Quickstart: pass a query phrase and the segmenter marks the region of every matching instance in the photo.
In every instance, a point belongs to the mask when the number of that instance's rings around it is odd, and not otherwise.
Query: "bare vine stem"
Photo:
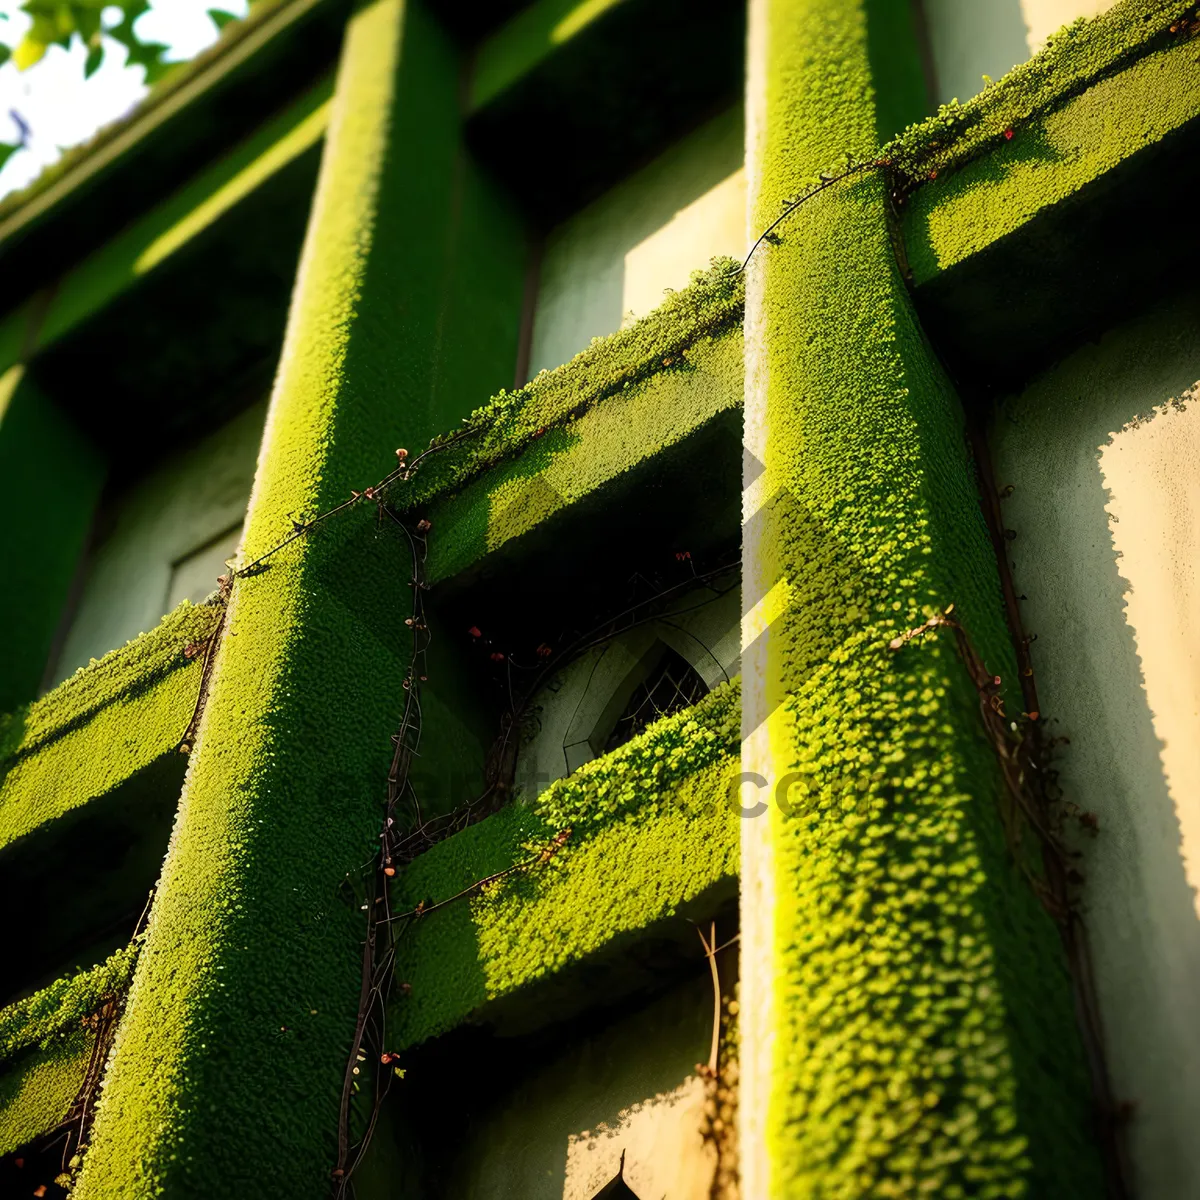
[[[378,1068],[387,1065],[386,1060],[372,1064],[373,1101],[364,1135],[352,1147],[350,1126],[351,1104],[368,1040],[378,1060],[386,1055],[386,1010],[392,982],[396,938],[391,926],[389,881],[395,875],[392,841],[398,803],[409,788],[409,771],[420,737],[419,685],[422,680],[429,641],[424,605],[427,521],[419,522],[416,530],[411,529],[380,499],[378,509],[400,529],[409,544],[411,567],[411,612],[405,623],[412,629],[412,650],[402,685],[405,695],[398,733],[393,735],[393,756],[388,775],[380,842],[373,873],[373,885],[366,904],[367,928],[363,946],[359,1006],[344,1078],[339,1110],[337,1163],[332,1173],[334,1193],[339,1200],[352,1194],[351,1176],[369,1145],[381,1105],[390,1087],[391,1072]]]
[[[870,170],[887,168],[891,165],[891,159],[878,158],[850,166],[841,172],[824,177],[821,182],[788,203],[781,214],[764,229],[753,244],[739,267],[732,271],[731,275],[741,274],[746,270],[754,254],[763,243],[769,240],[775,229],[801,207],[835,184],[848,178]]]

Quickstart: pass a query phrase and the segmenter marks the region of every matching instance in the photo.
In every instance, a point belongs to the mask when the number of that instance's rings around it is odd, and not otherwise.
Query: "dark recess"
[[[1194,219],[1189,200],[1200,191],[1200,121],[1194,121],[1154,145],[1141,150],[1069,198],[1041,212],[1020,229],[914,289],[914,300],[926,329],[953,376],[973,395],[999,396],[1017,391],[1067,353],[1194,282],[1200,266],[1200,227]],[[906,221],[904,235],[910,246],[923,235]]]
[[[626,0],[595,20],[585,31],[556,51],[469,118],[468,137],[477,154],[514,193],[535,221],[547,226],[576,211],[688,131],[739,100],[744,70],[745,6],[740,0]]]

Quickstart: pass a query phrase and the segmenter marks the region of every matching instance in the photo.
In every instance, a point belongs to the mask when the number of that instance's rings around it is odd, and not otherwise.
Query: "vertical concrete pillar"
[[[408,655],[408,550],[366,505],[295,542],[234,584],[227,623],[143,950],[108,1071],[77,1195],[88,1200],[142,1197],[325,1196],[334,1164],[340,1091],[356,1019],[364,917],[343,881],[374,854]],[[404,0],[371,0],[349,20],[327,139],[249,510],[241,561],[252,562],[292,531],[292,523],[333,506],[393,468],[397,446],[418,448],[512,378],[522,282],[521,228],[466,165],[460,149],[458,60],[452,46],[419,7]]]
[[[923,339],[892,251],[883,172],[871,169],[834,185],[786,220],[749,266],[746,325],[744,776],[768,806],[743,822],[741,1162],[746,1200],[782,1197],[1097,1195],[1100,1187],[1088,1116],[1088,1086],[1058,937],[1008,853],[998,816],[1000,780],[993,748],[983,735],[979,699],[947,629],[889,650],[892,639],[952,604],[990,670],[1011,678],[1014,666],[956,398]],[[854,157],[870,160],[877,153],[878,96],[867,45],[883,4],[853,0],[752,0],[747,135],[750,239],[777,217],[787,200]]]

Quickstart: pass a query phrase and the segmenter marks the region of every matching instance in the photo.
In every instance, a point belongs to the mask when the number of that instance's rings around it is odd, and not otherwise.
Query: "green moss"
[[[356,510],[272,558],[263,570],[238,579],[177,821],[108,1073],[77,1196],[114,1200],[158,1194],[240,1197],[264,1189],[298,1199],[326,1196],[336,1152],[339,1096],[358,1000],[363,916],[341,887],[375,848],[410,644],[407,548],[390,524],[377,532],[374,513]],[[458,87],[461,64],[451,44],[421,9],[395,0],[375,0],[350,20],[316,195],[246,525],[246,557],[252,560],[290,532],[292,516],[324,510],[388,469],[394,446],[418,446],[513,375],[524,281],[524,231],[511,210],[464,155]]]
[[[43,1049],[26,1052],[0,1070],[0,1155],[10,1153],[57,1126],[69,1113],[73,1101],[83,1082],[92,1051],[94,1037],[87,1029],[77,1028],[67,1036]]]
[[[1200,115],[1200,56],[1194,43],[1182,42],[1143,57],[1115,76],[1101,79],[1083,93],[1048,113],[1033,115],[1019,125],[1011,141],[1002,141],[984,157],[972,159],[944,181],[919,189],[904,214],[905,242],[915,282],[919,285],[1016,230],[1042,210],[1062,202],[1134,154],[1158,142]]]
[[[79,1025],[80,1021],[95,1010],[105,997],[124,988],[130,981],[140,945],[134,942],[114,953],[106,961],[91,969],[61,979],[31,996],[0,1009],[0,1061],[7,1060],[32,1047],[46,1048]]]
[[[586,386],[574,392],[564,386],[577,368],[574,363],[549,374],[561,395],[586,398],[573,414],[550,427],[535,442],[527,442],[517,417],[501,417],[496,425],[518,425],[514,443],[522,447],[518,456],[501,462],[425,510],[439,532],[432,545],[427,573],[431,581],[449,578],[486,553],[502,547],[564,509],[592,495],[611,481],[686,440],[721,413],[742,405],[742,341],[740,325],[731,325],[715,336],[703,333],[664,356],[670,364],[649,375],[637,370],[618,390],[604,390],[605,399],[590,403]],[[579,378],[587,380],[587,365],[576,360]]]
[[[1049,39],[1044,49],[966,103],[942,105],[934,117],[912,126],[884,147],[882,154],[890,159],[897,171],[918,183],[956,168],[989,150],[1006,145],[1006,133],[1040,118],[1147,55],[1179,39],[1169,31],[1172,24],[1195,9],[1192,0],[1124,0],[1094,18],[1078,20]]]
[[[513,805],[442,842],[413,862],[397,879],[391,907],[399,913],[452,895],[549,847],[558,833],[570,829],[570,838],[554,856],[416,921],[400,936],[396,977],[410,987],[392,1006],[396,1046],[409,1046],[454,1027],[489,1001],[507,997],[600,951],[617,939],[671,915],[704,890],[736,873],[737,819],[729,800],[739,737],[739,691],[736,682],[719,687],[693,708],[658,721],[635,740],[552,784],[532,805]]]
[[[440,435],[432,443],[438,446],[466,433],[461,441],[430,457],[409,481],[393,485],[393,500],[409,509],[461,488],[485,470],[514,457],[547,432],[569,425],[601,402],[674,367],[685,369],[689,349],[707,339],[715,338],[740,326],[744,303],[744,284],[731,259],[716,259],[707,271],[694,273],[690,286],[671,295],[648,316],[608,337],[595,339],[590,347],[559,368],[539,373],[530,383],[514,391],[501,390],[463,421],[464,430]]]
[[[760,1196],[1096,1196],[1102,1189],[1088,1122],[1087,1079],[1056,931],[1010,860],[997,817],[999,778],[993,751],[982,734],[976,693],[950,639],[929,638],[889,652],[895,635],[952,602],[990,668],[1012,680],[1014,669],[993,556],[980,514],[956,399],[922,337],[890,246],[884,181],[867,176],[826,192],[756,263],[747,294],[747,445],[767,469],[749,494],[752,519],[744,552],[746,595],[774,596],[763,635],[743,658],[743,676],[765,682],[747,695],[743,769],[761,771],[776,794],[768,817],[743,824],[743,888],[742,993],[749,1051],[742,1104],[762,1133],[743,1175]],[[844,151],[869,156],[876,125],[862,2],[768,0],[758,66],[762,147],[752,211],[764,225],[809,176]]]
[[[0,847],[9,845],[34,830],[116,787],[178,744],[193,712],[199,684],[200,659],[187,660],[184,648],[209,636],[220,617],[217,608],[183,603],[155,629],[83,669],[33,704],[0,719]]]

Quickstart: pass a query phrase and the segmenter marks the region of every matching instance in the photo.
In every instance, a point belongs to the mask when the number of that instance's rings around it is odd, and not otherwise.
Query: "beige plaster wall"
[[[530,374],[561,365],[587,346],[593,338],[611,334],[630,318],[644,316],[661,302],[665,288],[682,289],[695,269],[706,267],[714,255],[742,256],[745,251],[745,181],[742,169],[743,119],[740,107],[712,119],[549,234],[543,253],[530,359]]]
[[[1086,911],[1115,1092],[1136,1106],[1129,1136],[1141,1200],[1200,1198],[1200,930],[1200,377],[1200,296],[1194,296],[1121,328],[1064,361],[1019,397],[1003,404],[991,433],[997,480],[1016,486],[1005,506],[1006,523],[1018,533],[1010,548],[1027,631],[1039,635],[1033,648],[1040,702],[1053,731],[1071,738],[1060,754],[1065,797],[1099,816],[1099,836],[1080,835]]]
[[[709,1200],[716,1155],[701,1135],[705,1099],[694,1064],[708,1059],[712,1019],[712,986],[707,977],[697,977],[623,1018],[581,1038],[577,1033],[512,1088],[496,1088],[495,1102],[484,1119],[475,1118],[461,1141],[456,1168],[436,1195],[485,1200],[590,1200],[616,1173],[625,1151],[624,1179],[642,1200]]]
[[[937,103],[946,103],[954,99],[964,102],[984,88],[984,74],[995,80],[1042,48],[1048,36],[1078,18],[1093,16],[1112,6],[1117,0],[923,0],[937,86]]]

